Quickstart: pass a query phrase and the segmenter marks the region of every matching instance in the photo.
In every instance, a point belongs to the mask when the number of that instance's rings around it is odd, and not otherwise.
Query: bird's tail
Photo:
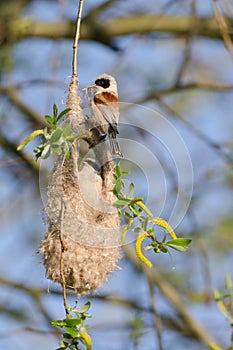
[[[111,133],[110,135],[109,133],[109,137],[111,152],[113,156],[115,156],[123,158],[123,155],[120,149],[119,143],[118,142],[117,137],[115,133]]]

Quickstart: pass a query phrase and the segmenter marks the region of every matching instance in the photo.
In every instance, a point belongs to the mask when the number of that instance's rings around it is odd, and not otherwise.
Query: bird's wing
[[[119,117],[118,98],[113,93],[107,92],[101,92],[103,93],[96,94],[94,97],[94,101],[95,105],[99,110],[104,118],[107,122],[109,124],[110,128],[109,132],[119,133],[117,127],[117,125]]]

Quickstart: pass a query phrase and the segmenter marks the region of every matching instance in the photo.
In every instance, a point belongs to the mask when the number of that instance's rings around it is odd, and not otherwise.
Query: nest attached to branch
[[[69,89],[67,105],[72,110],[68,113],[65,123],[71,125],[72,132],[76,133],[82,130],[86,130],[85,139],[93,150],[94,158],[85,160],[80,171],[78,167],[79,141],[75,141],[70,150],[70,156],[67,160],[63,155],[58,157],[49,178],[47,212],[49,227],[40,249],[43,257],[47,278],[73,289],[79,294],[87,294],[99,288],[115,268],[120,255],[119,248],[120,226],[117,209],[113,207],[113,203],[116,199],[113,194],[114,164],[110,154],[104,143],[99,143],[97,130],[91,128],[89,121],[82,111],[80,104],[80,99],[77,93],[77,79],[73,76]]]

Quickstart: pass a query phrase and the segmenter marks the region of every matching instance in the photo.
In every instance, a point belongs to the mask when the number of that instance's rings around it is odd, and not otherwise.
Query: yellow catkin
[[[92,350],[92,342],[91,338],[89,334],[85,332],[80,332],[79,335],[80,333],[80,338],[84,340],[86,345],[86,350]]]
[[[143,211],[144,209],[144,211],[148,216],[153,217],[153,215],[150,211],[145,205],[143,202],[140,201],[136,203]]]
[[[216,344],[212,342],[208,344],[210,345],[209,346],[211,350],[224,350],[221,348]]]
[[[148,234],[145,230],[144,232],[139,235],[136,241],[135,246],[136,253],[139,259],[146,265],[151,268],[152,267],[152,263],[143,255],[141,248],[142,243],[145,238],[147,238]]]
[[[19,151],[23,148],[33,139],[37,136],[43,134],[44,132],[44,131],[40,129],[38,130],[37,130],[30,134],[30,136],[29,136],[17,147],[17,151]]]
[[[163,219],[159,217],[154,219],[153,219],[150,221],[154,223],[154,224],[164,228],[164,229],[168,232],[172,239],[177,239],[177,237],[170,225]]]
[[[226,281],[226,285],[228,290],[231,291],[233,287],[232,284],[231,278],[229,274],[226,274],[226,278],[225,276]]]
[[[220,298],[220,294],[218,290],[215,290],[214,293],[215,300],[220,311],[228,318],[231,323],[233,322],[233,318],[229,312],[228,311],[222,300]]]
[[[214,296],[217,304],[222,313],[227,314],[227,310],[225,306],[221,300],[220,298],[220,294],[218,290],[215,290],[214,292]]]

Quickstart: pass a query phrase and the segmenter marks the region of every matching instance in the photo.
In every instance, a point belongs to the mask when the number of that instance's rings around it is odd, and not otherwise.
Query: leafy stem
[[[75,308],[68,307],[69,315],[65,319],[59,320],[54,320],[50,322],[51,326],[59,328],[63,330],[62,339],[59,344],[60,347],[56,350],[74,349],[78,349],[78,345],[81,343],[85,344],[86,350],[92,350],[92,343],[90,335],[87,333],[88,329],[88,325],[84,325],[86,319],[92,317],[88,312],[91,304],[88,302],[78,308],[74,307]]]
[[[118,209],[119,216],[127,220],[127,222],[123,229],[121,239],[123,244],[127,233],[130,229],[134,232],[139,233],[139,234],[136,240],[135,249],[137,256],[143,263],[149,267],[152,267],[152,263],[146,258],[142,252],[142,244],[145,239],[150,239],[150,243],[143,250],[148,250],[152,249],[156,253],[169,253],[170,248],[174,249],[180,252],[185,252],[192,240],[188,238],[178,238],[172,228],[167,221],[159,217],[154,217],[152,213],[143,202],[144,198],[135,197],[131,197],[134,190],[134,184],[130,183],[126,196],[123,191],[125,186],[122,177],[127,172],[122,172],[119,163],[116,166],[116,175],[114,189],[113,191],[117,199],[114,204]],[[156,235],[155,226],[161,226],[165,231],[164,238],[160,242]],[[167,236],[166,233],[171,237],[171,240],[167,240]]]
[[[20,144],[17,149],[19,151],[27,145],[31,141],[36,137],[40,135],[42,136],[42,143],[34,149],[35,155],[37,159],[40,158],[45,159],[49,157],[52,153],[59,154],[65,154],[66,158],[69,158],[70,152],[70,146],[73,141],[79,137],[83,136],[84,132],[72,134],[71,127],[69,124],[62,128],[59,124],[60,120],[72,109],[68,108],[65,109],[59,113],[55,103],[53,106],[53,116],[45,115],[45,119],[49,125],[48,127],[35,131]]]

